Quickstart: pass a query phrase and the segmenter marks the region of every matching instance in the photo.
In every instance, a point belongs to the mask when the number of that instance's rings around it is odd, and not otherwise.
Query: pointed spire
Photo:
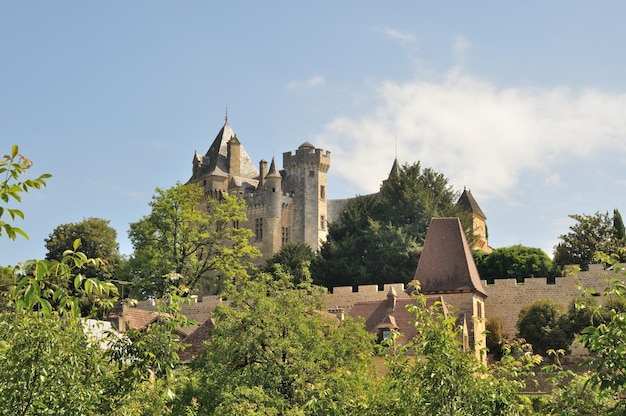
[[[276,164],[275,159],[273,156],[272,160],[268,173],[266,176],[266,178],[281,178],[281,176],[276,167]]]
[[[400,176],[400,169],[397,157],[396,157],[392,166],[389,176],[389,178],[393,177],[397,177]]]
[[[225,119],[225,124],[229,123],[228,122],[228,107],[226,104]]]

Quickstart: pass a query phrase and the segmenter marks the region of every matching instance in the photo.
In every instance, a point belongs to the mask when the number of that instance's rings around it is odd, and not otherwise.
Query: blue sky
[[[134,1],[130,2],[0,1],[0,153],[8,153],[12,144],[35,163],[28,176],[52,173],[47,189],[29,193],[20,205],[27,219],[14,223],[30,234],[30,240],[0,238],[0,266],[45,256],[44,240],[57,225],[97,216],[111,221],[124,255],[133,251],[127,237],[128,224],[149,213],[148,204],[156,187],[166,188],[189,178],[194,150],[204,154],[222,125],[228,107],[229,123],[253,160],[278,158],[307,141],[332,152],[327,194],[337,199],[376,191],[390,169],[396,152],[401,163],[419,162],[447,175],[455,189],[470,188],[488,218],[490,243],[494,248],[522,244],[550,251],[572,223],[567,214],[626,211],[624,192],[626,155],[625,5],[618,1],[486,2],[351,1],[281,2]]]

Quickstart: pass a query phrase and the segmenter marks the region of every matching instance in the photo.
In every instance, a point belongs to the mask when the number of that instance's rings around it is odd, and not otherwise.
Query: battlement
[[[283,153],[283,167],[286,169],[293,166],[301,164],[312,164],[326,166],[330,166],[330,151],[325,151],[320,148],[316,148],[312,145],[308,143],[304,143],[298,148],[294,155],[291,151]]]
[[[526,278],[522,283],[518,283],[516,279],[496,279],[492,284],[482,281],[483,285],[488,296],[485,302],[485,314],[487,319],[497,317],[502,320],[505,334],[510,338],[515,337],[517,331],[516,324],[520,312],[523,307],[538,300],[549,299],[561,305],[564,311],[575,298],[582,293],[581,289],[591,289],[600,302],[603,302],[602,294],[607,285],[607,280],[612,277],[620,276],[611,270],[605,270],[603,265],[590,265],[589,271],[580,271],[561,277],[557,277],[552,284],[547,278]]]

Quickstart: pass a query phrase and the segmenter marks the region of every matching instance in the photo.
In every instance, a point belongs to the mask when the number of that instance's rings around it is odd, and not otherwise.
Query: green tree
[[[521,360],[517,360],[514,354],[506,353],[501,362],[496,366],[489,368],[477,360],[473,351],[463,351],[459,328],[453,315],[443,315],[440,303],[427,307],[425,298],[420,294],[411,310],[415,317],[414,324],[419,334],[408,344],[404,346],[389,345],[387,360],[388,373],[379,387],[374,414],[413,415],[513,415],[526,414],[527,407],[518,393],[524,385],[523,377],[528,375],[533,365],[538,363],[537,357],[525,354],[520,354]]]
[[[321,296],[324,291],[305,283],[294,285],[292,276],[278,273],[274,276],[262,274],[240,286],[238,291],[229,296],[230,304],[218,304],[212,315],[214,325],[202,352],[192,363],[198,375],[195,387],[184,393],[185,400],[196,399],[207,414],[232,415],[244,414],[248,415],[273,414],[277,415],[326,414],[344,415],[357,414],[365,406],[365,397],[354,396],[369,378],[363,376],[368,369],[373,348],[373,337],[365,332],[363,325],[348,319],[340,323],[334,316],[322,312]]]
[[[308,244],[297,242],[293,243],[289,243],[284,246],[274,255],[267,260],[265,264],[264,271],[268,273],[273,273],[275,264],[280,264],[285,272],[293,276],[295,284],[311,280],[310,266],[315,257],[315,253]]]
[[[18,234],[27,239],[28,235],[21,229],[13,226],[3,218],[9,217],[12,222],[18,217],[24,220],[24,215],[21,210],[7,206],[11,200],[21,202],[22,194],[30,189],[39,189],[46,185],[46,179],[50,178],[51,174],[43,174],[34,179],[29,179],[21,180],[19,176],[23,176],[28,169],[32,167],[32,162],[19,153],[18,145],[13,145],[10,154],[3,155],[0,161],[0,236],[6,234],[9,238],[15,240]]]
[[[536,301],[522,308],[518,317],[517,325],[518,332],[517,336],[522,338],[533,346],[533,351],[543,356],[547,356],[547,350],[563,350],[567,351],[573,339],[568,333],[566,320],[562,313],[562,306],[549,299]]]
[[[247,271],[251,266],[251,259],[260,255],[257,249],[248,243],[253,233],[248,228],[236,228],[235,224],[246,222],[246,202],[235,196],[225,195],[222,200],[204,199],[203,189],[195,184],[179,185],[166,189],[158,188],[150,203],[151,213],[140,220],[130,225],[129,235],[135,251],[129,260],[126,271],[128,280],[135,284],[135,296],[162,296],[168,284],[164,276],[168,276],[173,271],[180,279],[178,283],[195,289],[200,279],[206,279],[210,284],[220,287],[231,284],[237,280],[247,276]]]
[[[478,270],[481,278],[490,281],[501,278],[515,278],[521,281],[525,278],[530,278],[539,277],[550,278],[556,276],[559,272],[554,266],[551,260],[544,251],[538,248],[527,247],[520,245],[515,245],[510,247],[498,248],[488,254],[474,253]]]
[[[626,229],[621,215],[618,209],[614,209],[613,216],[613,225],[615,237],[623,244],[626,237]]]
[[[554,262],[560,266],[573,265],[579,265],[582,270],[588,270],[588,265],[594,262],[594,257],[597,252],[601,252],[611,254],[620,254],[621,244],[616,235],[616,231],[612,220],[607,212],[603,213],[597,212],[593,215],[568,215],[578,223],[570,226],[570,232],[559,237],[560,241],[555,248],[554,255]]]
[[[399,171],[398,175],[392,175],[382,184],[379,194],[362,196],[349,201],[338,222],[330,225],[327,239],[320,249],[319,257],[313,262],[312,271],[314,282],[329,287],[344,285],[379,284],[398,282],[408,283],[413,277],[429,223],[432,217],[453,216],[460,217],[467,230],[470,223],[469,215],[456,204],[457,195],[443,175],[429,168],[422,169],[419,162],[412,165],[404,165]]]
[[[109,221],[99,218],[91,217],[79,222],[62,224],[58,225],[44,241],[47,250],[46,259],[50,260],[54,259],[59,260],[63,257],[65,251],[72,248],[75,241],[80,239],[80,251],[84,253],[88,258],[98,258],[103,260],[107,263],[107,268],[90,268],[85,271],[87,276],[102,279],[111,278],[113,271],[120,261],[119,246],[117,242],[117,233],[115,229],[109,225]]]

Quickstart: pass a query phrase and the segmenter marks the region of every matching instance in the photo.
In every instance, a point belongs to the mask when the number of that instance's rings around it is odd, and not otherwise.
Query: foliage
[[[570,232],[559,237],[560,241],[555,248],[554,255],[554,262],[559,265],[563,266],[568,265],[579,265],[582,270],[588,270],[589,264],[593,263],[595,254],[599,252],[610,254],[617,254],[621,253],[622,243],[616,236],[618,232],[614,227],[614,223],[607,212],[603,213],[597,212],[593,215],[568,215],[578,223],[570,226]]]
[[[128,263],[128,279],[136,285],[134,294],[141,297],[154,296],[161,297],[168,285],[164,277],[173,272],[180,277],[178,284],[192,288],[196,287],[200,279],[206,279],[210,283],[221,288],[235,283],[247,275],[247,271],[251,266],[250,260],[260,255],[257,249],[248,243],[253,231],[246,228],[237,228],[234,224],[246,222],[246,202],[235,196],[225,195],[222,200],[204,200],[203,189],[195,184],[179,185],[166,189],[158,188],[150,203],[151,213],[140,220],[130,225],[129,235],[135,250]]]
[[[427,308],[425,299],[421,294],[410,311],[415,315],[415,326],[419,333],[412,342],[404,346],[396,346],[392,344],[387,358],[389,373],[381,387],[383,399],[378,414],[411,415],[512,415],[522,414],[526,405],[517,393],[524,384],[523,379],[538,361],[537,357],[530,354],[521,354],[519,359],[508,353],[497,367],[488,368],[475,358],[474,351],[463,351],[455,316],[447,316],[442,313],[440,303]]]
[[[593,309],[592,319],[599,324],[586,327],[578,339],[594,356],[586,362],[594,371],[591,375],[589,380],[591,384],[612,392],[621,392],[626,381],[626,312],[607,306],[599,305]],[[626,298],[626,284],[624,280],[624,271],[615,260],[604,254],[599,254],[595,260],[605,262],[613,265],[614,276],[609,279],[608,284],[604,292],[604,296],[622,299]]]
[[[486,332],[486,347],[496,360],[501,360],[507,340],[504,334],[504,328],[502,319],[499,317],[494,317],[487,320],[485,324]]]
[[[293,277],[296,284],[308,281],[311,279],[310,267],[311,263],[315,257],[315,253],[308,244],[299,242],[289,243],[284,246],[275,254],[266,261],[264,271],[271,274],[274,270],[274,264],[280,264],[285,272]]]
[[[321,312],[321,290],[306,283],[294,285],[292,277],[283,273],[276,276],[261,274],[254,280],[243,283],[237,292],[230,295],[230,305],[220,304],[213,312],[213,328],[201,354],[194,359],[193,367],[198,375],[197,384],[183,394],[189,402],[193,396],[208,414],[224,415],[291,414],[356,414],[361,403],[352,400],[355,381],[370,379],[358,377],[367,370],[373,346],[372,338],[361,325],[349,319],[341,323],[333,316]]]
[[[366,224],[363,228],[356,229],[341,239],[334,239],[330,237],[321,247],[320,254],[315,260],[312,267],[315,283],[329,287],[375,284],[381,285],[392,282],[409,282],[414,276],[421,250],[414,238],[398,228],[388,224],[384,225],[369,218]],[[333,235],[334,225],[330,225],[329,230],[329,236]]]
[[[10,154],[3,155],[0,162],[0,200],[2,205],[8,204],[13,200],[21,203],[22,193],[27,192],[31,189],[39,189],[46,185],[46,179],[50,178],[51,174],[43,174],[34,179],[19,180],[21,175],[25,174],[26,170],[32,167],[32,162],[20,154],[17,145],[13,145]],[[18,217],[24,220],[24,215],[21,210],[5,206],[0,206],[0,236],[6,234],[10,239],[15,240],[18,234],[27,239],[28,235],[21,229],[13,226],[5,220],[3,220],[3,216],[7,215],[12,222]]]
[[[553,277],[559,274],[552,262],[545,252],[539,248],[535,248],[519,245],[515,245],[510,247],[498,248],[487,254],[479,254],[475,253],[477,267],[481,278],[490,281],[501,278],[515,278],[522,281],[525,278],[544,277],[546,278]]]
[[[568,334],[566,317],[562,316],[562,306],[549,299],[536,301],[523,307],[520,312],[518,318],[517,325],[518,332],[517,336],[525,340],[532,345],[535,353],[546,356],[548,350],[568,350],[573,338]]]
[[[0,353],[0,360],[4,363],[0,367],[0,414],[41,415],[73,415],[77,414],[94,415],[99,413],[100,392],[103,388],[108,365],[99,347],[89,345],[78,320],[61,318],[57,315],[44,316],[20,311],[18,312],[0,314],[0,342],[5,346]]]
[[[614,209],[613,216],[613,224],[614,234],[617,240],[619,240],[623,244],[626,237],[626,228],[623,221],[622,217],[618,209]]]
[[[98,258],[104,260],[107,265],[107,268],[88,268],[84,273],[89,277],[95,277],[103,280],[112,277],[111,272],[112,268],[120,262],[119,247],[116,241],[117,235],[116,230],[109,225],[109,221],[104,219],[91,217],[77,223],[59,224],[45,240],[46,249],[47,249],[46,259],[51,260],[61,260],[66,250],[71,249],[76,239],[80,240],[80,250],[89,258]]]
[[[466,229],[471,225],[469,215],[456,204],[457,195],[443,175],[429,168],[422,169],[419,162],[412,165],[404,165],[400,170],[398,175],[391,175],[382,185],[379,194],[360,196],[349,201],[338,222],[329,226],[327,241],[320,248],[320,255],[312,265],[312,271],[314,282],[328,287],[346,285],[377,284],[400,282],[408,283],[413,277],[431,217],[453,216],[460,217]]]
[[[589,374],[582,374],[580,375],[570,374],[561,381],[556,382],[549,397],[544,401],[544,405],[541,408],[541,414],[553,416],[573,416],[606,415],[611,414],[612,410],[617,406],[618,402],[616,396],[609,391],[600,389],[589,385]],[[565,374],[562,370],[559,374]]]

